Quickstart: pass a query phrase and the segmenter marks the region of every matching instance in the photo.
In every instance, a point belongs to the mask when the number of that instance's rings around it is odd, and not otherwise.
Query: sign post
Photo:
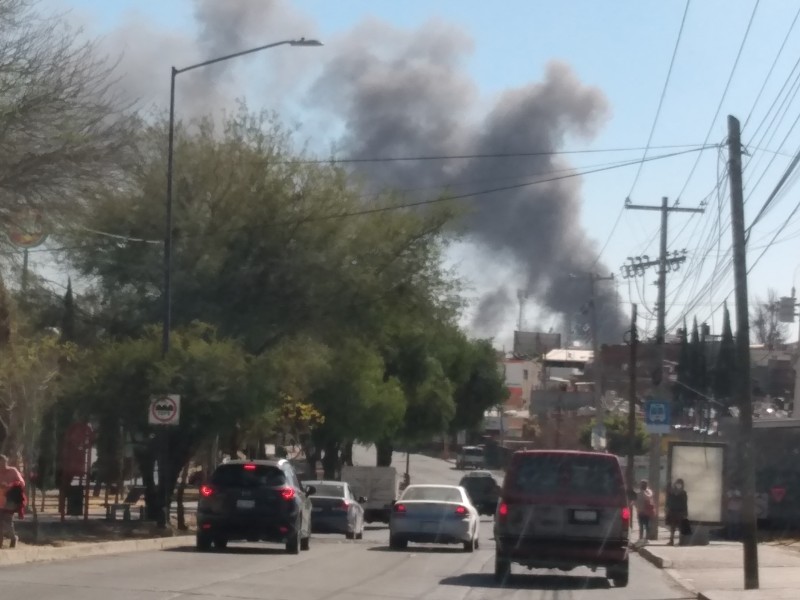
[[[167,482],[169,478],[167,466],[168,446],[167,427],[176,426],[180,424],[180,396],[173,394],[151,395],[148,411],[148,424],[158,427],[158,435],[160,439],[159,478],[159,484],[161,488],[163,509],[160,518],[159,526],[166,528],[169,524],[170,520],[169,491]]]

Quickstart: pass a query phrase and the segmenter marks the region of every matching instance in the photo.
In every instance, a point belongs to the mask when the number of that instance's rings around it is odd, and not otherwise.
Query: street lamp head
[[[289,42],[291,46],[295,46],[316,47],[325,45],[321,41],[317,40],[306,40],[305,38],[301,38],[298,40],[293,40]]]

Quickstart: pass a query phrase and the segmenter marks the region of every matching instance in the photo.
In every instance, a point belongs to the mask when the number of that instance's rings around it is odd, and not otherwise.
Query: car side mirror
[[[367,502],[367,498],[363,496],[359,496],[357,500],[359,504],[363,504]]]
[[[305,491],[306,495],[310,496],[316,494],[316,489],[313,485],[309,485],[305,487]]]

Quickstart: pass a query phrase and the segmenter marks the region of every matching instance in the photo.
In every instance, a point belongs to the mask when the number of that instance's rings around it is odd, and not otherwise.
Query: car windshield
[[[262,488],[263,487],[278,487],[286,484],[286,478],[284,472],[278,467],[267,465],[258,465],[226,464],[217,468],[211,479],[211,484],[221,487]]]
[[[569,493],[574,494],[609,496],[619,494],[621,483],[619,479],[618,467],[611,461],[601,457],[543,454],[523,457],[516,466],[510,487],[511,490],[528,494]]]
[[[409,487],[402,496],[402,500],[411,501],[416,500],[427,501],[450,502],[463,502],[462,496],[458,489],[450,487]]]
[[[316,490],[315,496],[320,497],[318,496],[330,497],[343,498],[345,490],[344,486],[340,484],[324,483],[317,483],[309,482],[310,485],[313,485]]]

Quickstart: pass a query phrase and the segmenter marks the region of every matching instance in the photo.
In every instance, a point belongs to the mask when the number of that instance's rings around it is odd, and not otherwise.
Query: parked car
[[[587,566],[593,569],[605,568],[607,577],[618,587],[627,587],[629,574],[628,542],[631,513],[627,500],[623,474],[618,458],[611,453],[541,450],[515,452],[505,477],[495,517],[494,532],[496,544],[495,577],[500,582],[509,575],[512,562],[530,568],[556,568],[567,571],[579,566]]]
[[[445,485],[409,485],[394,505],[390,520],[390,549],[405,549],[409,542],[447,544],[463,544],[464,551],[473,552],[479,545],[479,533],[480,519],[477,509],[473,506],[465,489],[459,486]]]
[[[463,446],[459,453],[456,460],[456,467],[459,469],[466,469],[467,467],[476,468],[485,468],[485,452],[483,448],[475,446]]]
[[[345,482],[320,480],[304,482],[314,487],[317,492],[311,497],[312,509],[311,527],[313,532],[326,533],[343,533],[347,539],[362,539],[365,524],[363,503],[368,500],[363,497],[355,498],[349,484]]]
[[[197,549],[203,551],[209,550],[212,544],[219,549],[224,549],[231,540],[264,541],[283,543],[290,554],[309,549],[311,532],[311,505],[310,496],[316,492],[313,486],[302,486],[290,463],[284,459],[247,461],[235,460],[220,465],[211,476],[208,482],[201,485],[197,514],[198,533],[196,539]]]
[[[463,476],[459,483],[467,492],[473,505],[477,508],[480,514],[489,515],[494,515],[497,505],[500,490],[500,486],[492,473],[484,470],[477,470]]]

